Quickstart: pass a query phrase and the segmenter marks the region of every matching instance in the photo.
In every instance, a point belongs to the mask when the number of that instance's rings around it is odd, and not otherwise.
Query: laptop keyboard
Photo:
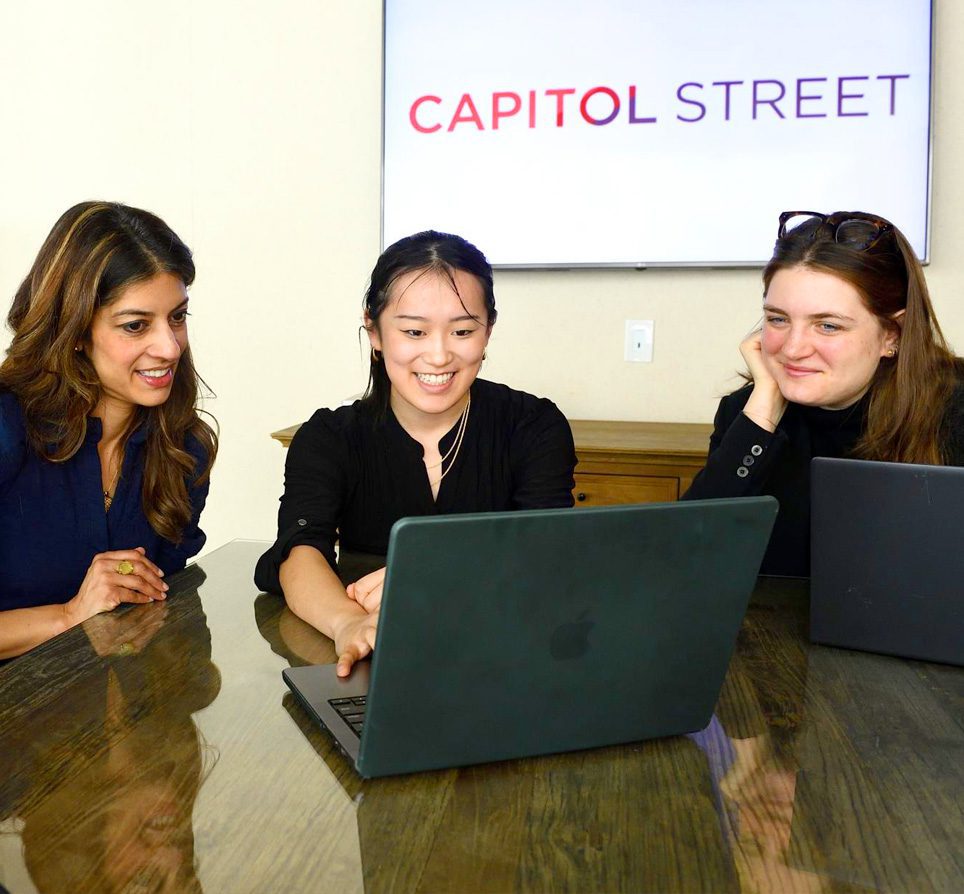
[[[329,703],[346,722],[351,729],[360,737],[363,725],[367,696],[357,696],[355,697],[330,699]]]

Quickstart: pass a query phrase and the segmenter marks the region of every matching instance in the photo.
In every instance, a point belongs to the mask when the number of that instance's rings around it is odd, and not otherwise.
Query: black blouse
[[[298,431],[289,448],[275,544],[258,561],[254,583],[263,590],[281,594],[278,569],[295,545],[310,545],[318,549],[335,569],[335,542],[345,551],[385,555],[391,526],[401,517],[489,511],[563,507],[572,507],[573,472],[576,460],[571,431],[566,419],[551,401],[478,379],[471,387],[471,407],[461,447],[434,500],[419,443],[404,430],[391,411],[379,421],[372,407],[360,401],[334,410],[320,409]],[[443,457],[456,440],[457,424],[438,443]]]

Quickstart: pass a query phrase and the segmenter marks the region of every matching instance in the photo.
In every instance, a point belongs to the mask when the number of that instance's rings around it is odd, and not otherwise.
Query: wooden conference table
[[[332,660],[332,645],[289,613],[278,598],[257,594],[250,576],[263,543],[235,540],[173,578],[169,601],[99,616],[0,669],[0,883],[13,891],[184,891],[227,892],[726,891],[960,891],[964,882],[964,670],[813,646],[805,640],[807,582],[763,579],[757,588],[713,722],[699,734],[578,753],[362,782],[288,694],[280,675],[286,665]]]

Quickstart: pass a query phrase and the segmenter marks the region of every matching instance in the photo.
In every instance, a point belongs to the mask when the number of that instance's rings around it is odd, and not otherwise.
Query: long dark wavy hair
[[[376,262],[364,300],[363,310],[369,325],[377,328],[379,317],[394,297],[391,293],[392,287],[399,277],[413,271],[438,274],[447,278],[457,296],[461,299],[454,277],[454,271],[462,271],[476,277],[482,286],[487,318],[484,322],[490,327],[495,323],[497,315],[493,285],[493,275],[491,266],[481,251],[465,239],[457,235],[428,230],[400,239],[385,250]],[[363,399],[373,407],[378,417],[384,417],[390,405],[391,383],[381,358],[373,349],[370,363],[369,382]]]
[[[951,397],[964,376],[964,361],[952,353],[937,321],[919,260],[904,235],[894,226],[878,218],[886,227],[880,236],[865,249],[835,240],[833,227],[815,218],[777,239],[773,256],[763,272],[765,293],[779,270],[802,267],[836,276],[856,288],[868,310],[875,315],[886,330],[895,331],[900,339],[895,357],[882,357],[870,386],[866,428],[852,452],[855,457],[882,461],[942,464],[948,459],[944,452],[942,428]],[[852,213],[863,219],[876,217],[862,212],[837,212],[828,216],[839,220]]]
[[[88,419],[101,400],[101,384],[91,361],[76,346],[87,342],[96,311],[114,302],[125,288],[163,273],[173,274],[188,286],[194,281],[195,269],[190,250],[160,218],[146,211],[116,203],[86,202],[73,206],[61,216],[46,239],[32,267],[17,292],[7,320],[14,336],[0,369],[0,387],[15,394],[20,403],[31,448],[51,462],[65,462],[75,455],[85,440]],[[186,481],[207,479],[217,451],[216,431],[200,417],[196,406],[200,381],[188,346],[181,355],[168,400],[157,407],[137,407],[122,438],[122,448],[135,428],[146,429],[142,507],[152,529],[165,538],[177,544],[192,515]],[[200,444],[207,461],[200,470],[184,445],[190,435]]]

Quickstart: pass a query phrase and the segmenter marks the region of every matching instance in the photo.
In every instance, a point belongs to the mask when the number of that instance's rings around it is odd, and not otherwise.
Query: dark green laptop
[[[371,662],[360,662],[347,680],[338,679],[333,665],[288,668],[283,678],[313,718],[331,733],[365,778],[601,746],[696,731],[710,721],[777,511],[773,497],[405,518],[392,527],[376,649]]]

